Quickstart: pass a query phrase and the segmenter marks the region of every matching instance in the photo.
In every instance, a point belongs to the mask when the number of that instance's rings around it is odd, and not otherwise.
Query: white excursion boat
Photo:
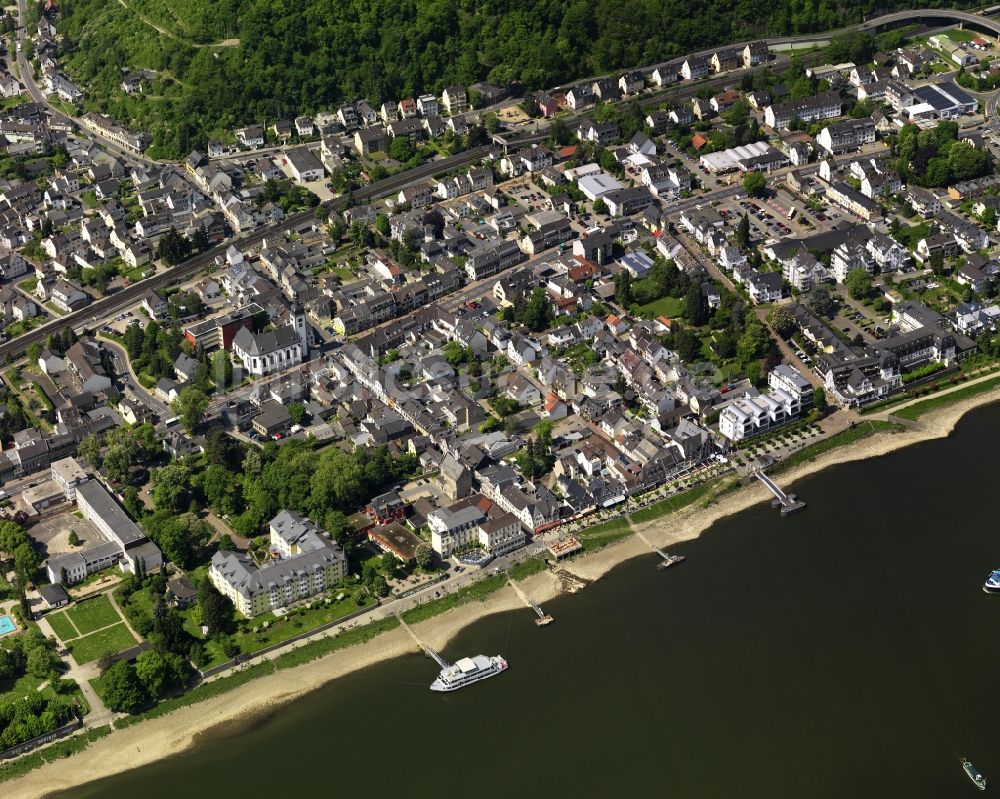
[[[441,671],[430,687],[432,691],[445,692],[457,690],[473,683],[496,675],[507,669],[508,665],[504,658],[499,655],[488,657],[484,655],[478,655],[460,659],[454,664],[445,666]]]
[[[987,578],[983,586],[983,590],[988,593],[1000,593],[1000,569],[995,569]]]

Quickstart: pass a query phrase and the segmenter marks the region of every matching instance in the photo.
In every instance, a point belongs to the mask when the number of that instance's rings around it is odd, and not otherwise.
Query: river
[[[73,798],[279,797],[311,792],[321,795],[511,797],[583,796],[756,797],[951,797],[975,791],[958,764],[964,754],[992,779],[1000,781],[1000,726],[997,722],[1000,642],[993,626],[1000,613],[1000,598],[980,590],[989,569],[1000,566],[994,455],[1000,451],[1000,406],[967,415],[954,435],[869,461],[835,467],[795,485],[809,508],[786,519],[764,504],[718,523],[700,539],[676,548],[688,562],[661,573],[653,556],[632,560],[580,593],[546,605],[556,623],[539,629],[529,609],[487,618],[462,632],[443,655],[451,659],[475,653],[504,654],[512,666],[505,674],[452,695],[437,695],[426,689],[438,670],[430,660],[415,654],[342,678],[251,727],[212,734],[190,753],[61,794]]]

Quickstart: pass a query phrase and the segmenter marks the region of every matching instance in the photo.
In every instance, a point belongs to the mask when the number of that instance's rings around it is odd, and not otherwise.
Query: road
[[[143,387],[138,377],[132,368],[130,360],[125,349],[116,342],[106,338],[101,338],[101,344],[112,352],[116,365],[116,374],[130,383],[129,387],[134,395],[154,413],[162,419],[170,415],[168,406],[157,398],[154,394]]]

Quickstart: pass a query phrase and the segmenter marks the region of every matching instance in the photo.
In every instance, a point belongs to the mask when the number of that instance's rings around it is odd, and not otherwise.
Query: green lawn
[[[980,34],[969,30],[956,28],[945,31],[938,36],[945,36],[956,42],[968,42],[979,37]]]
[[[5,332],[7,336],[12,337],[20,335],[44,324],[47,320],[44,315],[39,315],[28,319],[18,321],[11,324],[6,327]]]
[[[152,266],[142,266],[126,271],[122,276],[131,283],[135,283],[144,279],[155,270]]]
[[[631,534],[631,528],[626,518],[616,518],[609,521],[586,528],[574,534],[586,551],[598,549],[620,540]]]
[[[513,566],[508,570],[509,576],[515,580],[521,580],[545,570],[546,565],[543,559],[538,557],[529,559],[521,563]]]
[[[718,481],[710,481],[697,486],[689,490],[637,511],[631,515],[632,522],[639,523],[654,520],[664,515],[678,510],[691,504],[705,496],[716,487]]]
[[[911,249],[915,249],[918,242],[930,234],[931,227],[931,223],[926,221],[912,226],[901,225],[894,237],[899,243]]]
[[[446,595],[439,599],[420,605],[402,614],[404,621],[410,624],[414,624],[436,616],[453,608],[472,601],[484,601],[487,596],[505,586],[507,581],[506,575],[494,575],[471,584],[453,593]]]
[[[134,646],[136,642],[123,622],[93,633],[66,644],[76,662],[81,665],[94,661],[106,653],[115,653]]]
[[[339,267],[330,267],[325,271],[334,274],[340,277],[343,282],[347,283],[358,279],[357,274],[351,269]]]
[[[11,700],[25,697],[37,691],[39,686],[44,680],[28,673],[14,681],[0,681],[0,690],[5,700]]]
[[[37,278],[30,278],[20,282],[17,284],[20,289],[28,293],[33,293],[36,287],[38,282]]]
[[[129,596],[128,601],[129,605],[134,606],[144,611],[152,616],[154,601],[151,591],[148,587],[133,593]]]
[[[64,611],[59,613],[49,614],[46,618],[53,630],[61,641],[65,642],[79,637],[80,633],[74,626]]]
[[[681,315],[685,304],[683,299],[668,296],[638,307],[639,316],[654,318],[661,315],[671,318]]]
[[[814,459],[818,456],[838,447],[854,443],[877,433],[884,432],[897,432],[902,429],[900,425],[878,420],[871,420],[858,423],[854,426],[802,449],[786,458],[770,470],[773,475]]]
[[[1000,376],[969,385],[951,392],[926,399],[895,412],[894,415],[909,420],[915,420],[924,414],[936,409],[990,390],[1000,385]]]
[[[278,618],[269,613],[240,622],[241,631],[232,636],[244,652],[252,652],[273,644],[287,640],[315,628],[344,617],[361,609],[374,605],[374,599],[368,594],[362,595],[360,585],[339,590],[335,589],[330,593],[335,597],[342,592],[345,596],[342,600],[336,601],[331,597],[328,605],[322,597],[313,600],[311,609],[304,607]]]
[[[120,616],[106,595],[101,595],[100,597],[78,604],[66,611],[81,635],[85,635],[99,629],[122,621]]]
[[[240,647],[242,653],[252,653],[273,644],[284,641],[373,605],[375,600],[366,594],[360,603],[356,600],[362,593],[360,584],[332,590],[329,604],[325,604],[325,597],[319,597],[313,600],[311,608],[302,608],[280,618],[268,613],[249,619],[238,619],[236,630],[231,637]],[[207,662],[200,664],[202,669],[209,668],[229,660],[216,640],[204,638],[195,615],[196,606],[181,611],[184,629],[193,637],[202,642],[209,657]],[[131,596],[134,603],[139,596],[139,603],[144,601],[140,592]],[[341,593],[345,595],[339,602],[332,598]]]

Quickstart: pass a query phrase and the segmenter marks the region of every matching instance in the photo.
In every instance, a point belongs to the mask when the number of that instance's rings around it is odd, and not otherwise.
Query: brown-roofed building
[[[406,563],[414,561],[416,549],[420,544],[425,543],[419,537],[398,522],[394,522],[387,525],[374,527],[368,531],[368,539],[382,551],[391,553],[400,560]]]

